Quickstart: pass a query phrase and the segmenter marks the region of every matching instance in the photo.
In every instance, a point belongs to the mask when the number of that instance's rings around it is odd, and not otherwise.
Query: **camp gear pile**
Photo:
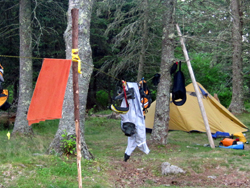
[[[229,139],[228,137],[222,139],[219,144],[220,149],[221,148],[230,149],[242,149],[243,151],[244,147],[244,144],[247,143],[248,143],[243,133],[241,132],[237,132],[239,133],[231,134]]]
[[[212,134],[212,138],[216,139],[219,138],[231,138],[231,135],[229,133],[225,132],[215,131],[217,132]]]
[[[222,145],[228,147],[226,146],[236,145],[237,144],[237,140],[238,142],[239,140],[228,138],[224,138],[224,139],[220,141],[219,145]]]

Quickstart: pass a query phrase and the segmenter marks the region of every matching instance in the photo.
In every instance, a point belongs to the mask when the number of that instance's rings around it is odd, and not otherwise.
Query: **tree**
[[[92,159],[93,155],[89,151],[86,143],[84,137],[84,130],[85,116],[86,102],[88,90],[89,83],[93,68],[91,49],[89,39],[90,41],[90,23],[93,1],[83,0],[69,0],[68,19],[68,25],[66,31],[65,29],[64,37],[66,45],[66,58],[71,59],[72,33],[71,27],[72,27],[71,13],[71,9],[75,8],[79,9],[79,31],[78,42],[79,56],[82,62],[82,74],[79,81],[80,101],[80,110],[81,140],[81,144],[82,156],[86,159]],[[67,132],[68,136],[75,135],[74,115],[73,111],[74,111],[72,84],[72,69],[71,71],[67,85],[64,101],[63,108],[63,117],[59,123],[59,127],[53,140],[49,147],[49,153],[58,152],[56,153],[63,154],[63,149],[59,146],[61,146],[62,134],[64,133],[64,129]]]
[[[139,82],[143,76],[143,70],[145,62],[146,52],[146,41],[148,37],[148,22],[149,18],[148,7],[148,0],[145,0],[143,1],[144,5],[144,12],[145,12],[144,16],[142,37],[141,42],[142,42],[141,47],[139,61],[137,77],[137,82]]]
[[[175,10],[176,0],[163,1],[163,7],[165,7],[165,12],[163,18],[163,31],[162,48],[161,63],[160,72],[161,76],[160,81],[157,90],[156,111],[155,112],[154,128],[151,135],[150,139],[155,143],[160,144],[167,144],[167,140],[169,121],[169,115],[170,93],[171,80],[170,69],[172,64],[174,60],[174,48],[175,24],[174,26]]]
[[[32,59],[30,58],[20,58],[20,65],[19,72],[20,76],[19,81],[19,91],[18,104],[16,118],[14,128],[12,134],[13,136],[18,134],[23,135],[33,135],[33,131],[31,126],[28,126],[27,115],[27,113],[30,102],[32,95]],[[20,42],[20,57],[32,57],[32,39],[31,16],[31,1],[29,0],[20,0],[19,16],[20,30],[19,28]]]
[[[33,74],[33,85],[36,80],[40,71],[42,62],[40,58],[41,57],[65,58],[65,48],[63,38],[63,33],[67,25],[66,22],[66,12],[68,7],[68,3],[63,0],[48,1],[40,0],[32,0],[30,5],[32,10],[31,14],[32,36],[32,57],[39,57],[38,59],[33,58],[32,62]],[[18,45],[20,41],[19,36],[19,0],[14,0],[10,1],[0,1],[1,6],[0,11],[1,16],[0,19],[0,40],[1,44],[0,50],[2,55],[18,56],[19,52],[19,45]],[[4,87],[10,91],[9,102],[12,102],[11,111],[15,113],[17,109],[18,95],[19,69],[19,62],[17,58],[2,57],[0,61],[4,68],[5,77]]]
[[[105,34],[105,35],[112,39],[110,40],[113,44],[113,48],[116,54],[113,58],[107,59],[104,63],[102,67],[103,70],[107,70],[111,74],[118,77],[118,76],[123,77],[122,73],[126,72],[126,78],[131,81],[138,81],[147,73],[155,74],[159,70],[159,66],[160,44],[161,32],[159,28],[161,17],[162,19],[160,1],[145,0],[125,1],[116,0],[114,1],[110,1],[112,20],[109,24]],[[154,67],[156,63],[157,68]]]
[[[241,12],[240,8],[241,0],[231,0],[231,8],[233,24],[232,27],[232,35],[233,55],[233,62],[232,66],[233,78],[232,99],[231,103],[229,107],[229,110],[234,113],[242,113],[244,108],[244,103],[243,98],[244,100],[243,83],[243,74],[242,69],[243,71],[242,64],[242,18],[240,14]]]

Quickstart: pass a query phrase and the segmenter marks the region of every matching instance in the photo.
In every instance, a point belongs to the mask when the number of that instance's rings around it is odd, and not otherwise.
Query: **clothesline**
[[[36,57],[30,57],[20,56],[4,55],[0,55],[0,57],[11,58],[17,58],[21,59],[19,58],[35,59],[39,59],[41,60],[46,58]],[[122,81],[122,79],[120,79],[103,71],[99,69],[94,67],[94,65],[90,65],[84,62],[81,63],[85,63],[84,64],[91,67],[99,72],[100,72],[106,75],[107,76],[114,78],[115,80]],[[151,81],[149,80],[153,79],[154,76],[148,79],[146,80]],[[64,59],[62,58],[52,58],[55,59]]]

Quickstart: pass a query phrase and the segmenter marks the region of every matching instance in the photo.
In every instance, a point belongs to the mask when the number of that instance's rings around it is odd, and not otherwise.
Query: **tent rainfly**
[[[186,86],[187,99],[185,104],[181,106],[176,106],[171,100],[170,105],[170,113],[169,130],[180,130],[184,131],[189,132],[193,131],[206,132],[206,130],[201,113],[195,92],[194,88],[192,83]],[[218,131],[223,132],[227,132],[231,134],[238,132],[244,132],[248,131],[247,127],[230,112],[213,97],[206,90],[202,85],[198,83],[202,97],[202,101],[204,105],[210,127],[211,133],[214,133]],[[156,102],[154,101],[148,109],[148,113],[145,114],[145,121],[146,129],[150,131],[153,129]]]

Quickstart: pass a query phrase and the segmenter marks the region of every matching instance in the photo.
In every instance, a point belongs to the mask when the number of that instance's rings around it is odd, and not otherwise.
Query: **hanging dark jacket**
[[[181,70],[181,60],[179,63],[179,70],[175,73],[174,78],[174,82],[172,92],[172,100],[175,105],[179,106],[183,105],[186,101],[186,93],[185,82],[185,78],[183,72]],[[181,101],[176,101],[180,99],[181,99]]]

